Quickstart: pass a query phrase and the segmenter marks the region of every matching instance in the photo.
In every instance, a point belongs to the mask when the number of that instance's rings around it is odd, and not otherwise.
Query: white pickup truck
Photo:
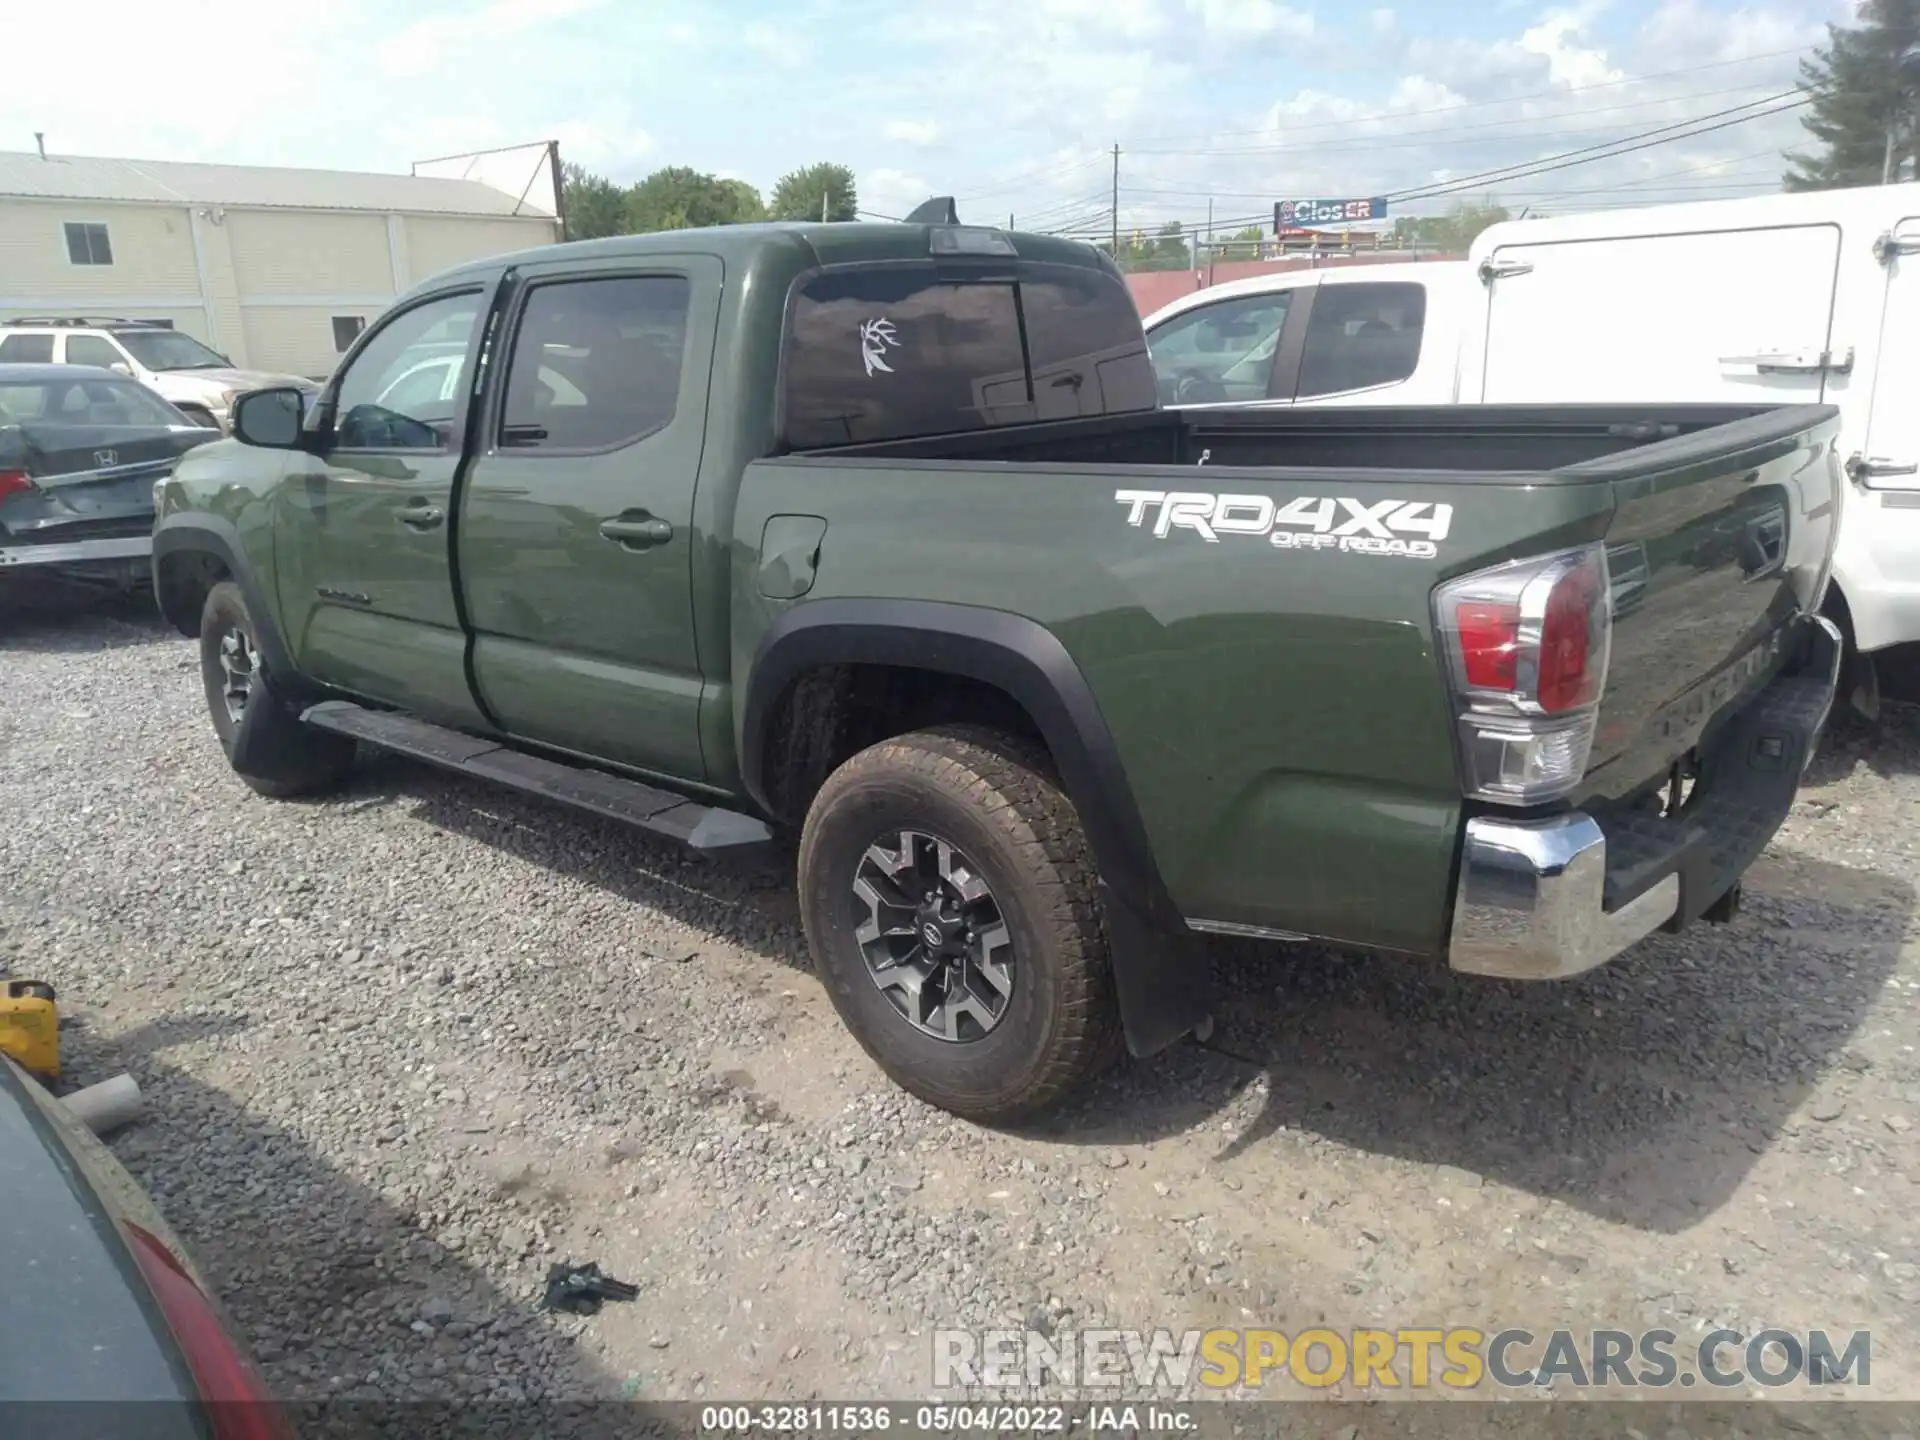
[[[1479,236],[1466,261],[1357,266],[1262,277],[1189,295],[1147,318],[1147,333],[1164,401],[1174,404],[1652,403],[1657,402],[1832,403],[1842,412],[1839,452],[1849,478],[1827,608],[1849,639],[1848,699],[1869,716],[1878,710],[1880,668],[1862,660],[1920,641],[1920,183],[1613,211],[1502,223]]]

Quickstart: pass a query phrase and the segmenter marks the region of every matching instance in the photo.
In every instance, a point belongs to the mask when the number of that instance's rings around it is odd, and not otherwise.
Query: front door
[[[332,426],[316,435],[312,449],[295,452],[279,493],[275,535],[281,600],[296,661],[305,674],[450,725],[484,725],[465,676],[465,638],[456,608],[450,556],[454,481],[459,466],[468,400],[493,287],[473,284],[424,299],[386,317],[356,350],[328,390]]]
[[[1147,337],[1162,406],[1291,404],[1291,375],[1282,376],[1289,367],[1281,360],[1289,315],[1306,286],[1227,298],[1186,310],[1157,326]]]
[[[474,639],[474,681],[490,712],[516,737],[673,778],[705,778],[698,726],[702,679],[693,622],[694,496],[704,441],[712,358],[724,270],[716,257],[668,256],[636,261],[534,265],[522,269],[506,333],[507,371],[491,389],[484,442],[463,490],[458,532],[462,588]]]

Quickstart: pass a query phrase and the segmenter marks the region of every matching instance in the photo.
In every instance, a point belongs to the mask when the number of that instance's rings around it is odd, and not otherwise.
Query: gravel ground
[[[203,712],[193,648],[133,602],[0,622],[0,960],[61,990],[73,1084],[132,1070],[149,1112],[113,1144],[190,1244],[285,1397],[914,1397],[928,1394],[932,1326],[1474,1325],[1483,1328],[1872,1328],[1876,1397],[1920,1398],[1912,1356],[1920,1291],[1920,1059],[1911,1038],[1920,967],[1907,932],[1920,872],[1920,710],[1836,735],[1790,822],[1751,876],[1738,923],[1654,941],[1586,980],[1543,988],[1461,980],[1411,963],[1298,949],[1222,948],[1219,1044],[1260,1064],[1190,1047],[1118,1071],[1069,1116],[1019,1135],[961,1124],[893,1090],[846,1036],[806,965],[790,887],[781,871],[708,867],[618,829],[390,759],[366,762],[345,795],[315,804],[264,801],[230,777]],[[639,1284],[640,1299],[583,1320],[538,1309],[545,1266],[570,1255]]]

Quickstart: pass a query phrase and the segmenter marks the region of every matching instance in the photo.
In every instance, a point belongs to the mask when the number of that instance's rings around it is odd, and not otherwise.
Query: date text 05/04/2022
[[[900,1433],[904,1435],[1080,1433],[1192,1433],[1200,1428],[1194,1406],[1174,1403],[982,1403],[746,1404],[704,1406],[699,1414],[701,1435],[850,1434]]]

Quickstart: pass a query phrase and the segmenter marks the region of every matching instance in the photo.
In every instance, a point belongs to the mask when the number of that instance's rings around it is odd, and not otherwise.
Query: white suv
[[[97,317],[54,318],[36,317],[0,322],[0,363],[60,363],[96,366],[135,378],[159,393],[195,423],[228,431],[233,401],[237,395],[253,389],[293,386],[317,395],[320,387],[307,378],[234,368],[230,360],[196,339],[161,322]]]

